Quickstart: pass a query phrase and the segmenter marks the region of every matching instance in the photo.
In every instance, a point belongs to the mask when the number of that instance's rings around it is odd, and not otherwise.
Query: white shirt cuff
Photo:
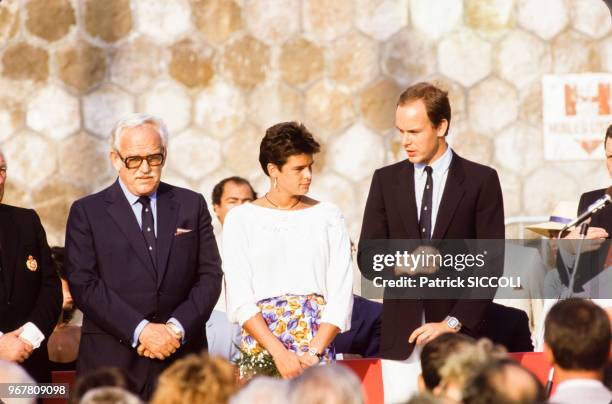
[[[45,338],[44,334],[40,330],[33,322],[28,322],[23,326],[23,330],[18,337],[24,340],[31,344],[34,349],[39,348],[41,343]]]

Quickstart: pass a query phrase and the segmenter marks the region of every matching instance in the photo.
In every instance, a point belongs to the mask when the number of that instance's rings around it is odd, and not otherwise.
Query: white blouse
[[[266,208],[249,203],[233,208],[226,217],[223,232],[223,266],[226,282],[227,313],[230,320],[242,325],[260,311],[256,303],[263,299],[289,294],[304,295],[314,293],[322,295],[327,303],[322,313],[321,322],[335,325],[343,332],[350,328],[353,299],[352,293],[353,277],[351,262],[350,242],[342,212],[332,203],[321,202],[309,208],[289,211]]]

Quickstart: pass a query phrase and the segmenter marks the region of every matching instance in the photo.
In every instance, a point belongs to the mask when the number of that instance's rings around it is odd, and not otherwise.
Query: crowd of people
[[[332,203],[307,197],[313,178],[313,165],[321,146],[303,123],[285,122],[268,127],[260,145],[259,163],[270,184],[260,197],[246,179],[234,176],[221,181],[212,192],[212,207],[222,226],[222,235],[215,235],[208,206],[202,194],[160,181],[167,154],[169,134],[162,120],[146,114],[132,114],[118,121],[111,133],[110,160],[119,178],[107,188],[74,202],[69,212],[64,249],[48,247],[43,227],[35,211],[0,204],[0,355],[3,383],[30,380],[49,383],[51,370],[76,369],[77,379],[69,400],[88,403],[127,402],[223,402],[360,403],[365,401],[358,377],[347,368],[333,362],[339,358],[376,357],[420,365],[419,391],[409,402],[520,403],[545,403],[549,393],[531,372],[509,358],[506,351],[533,351],[525,312],[491,302],[493,297],[401,298],[385,292],[382,304],[353,294],[353,246],[342,211]],[[505,239],[503,198],[496,170],[460,157],[446,142],[452,118],[448,93],[427,82],[406,88],[398,100],[395,121],[407,159],[375,171],[366,204],[356,258],[361,272],[368,280],[377,274],[366,258],[372,255],[372,240],[414,240],[419,249],[438,251],[443,240]],[[588,397],[593,404],[612,401],[609,384],[611,329],[607,311],[587,299],[570,298],[593,278],[609,270],[610,261],[600,259],[612,226],[612,209],[608,206],[592,218],[591,228],[558,233],[559,238],[591,240],[578,272],[590,274],[582,277],[570,274],[579,252],[569,248],[558,253],[559,284],[571,291],[547,313],[544,331],[544,352],[559,381],[550,402],[574,403],[577,397]],[[434,276],[448,267],[415,266],[406,273],[393,266],[384,279]],[[0,152],[0,203],[7,175],[7,162]],[[504,250],[491,256],[493,270],[503,271]],[[606,150],[612,154],[612,126],[606,134]],[[587,194],[596,199],[605,190]],[[466,244],[452,250],[463,254]]]

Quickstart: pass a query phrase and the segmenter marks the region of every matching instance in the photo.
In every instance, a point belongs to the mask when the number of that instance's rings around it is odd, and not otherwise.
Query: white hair
[[[230,400],[229,404],[283,404],[287,402],[288,385],[287,381],[264,376],[258,376],[251,381],[235,395]]]
[[[35,383],[35,382],[21,366],[15,363],[2,360],[0,360],[0,383],[20,384]],[[35,399],[33,398],[28,399],[14,398],[2,398],[6,404],[17,403],[35,403]]]
[[[167,149],[168,139],[168,131],[166,126],[161,119],[152,115],[144,113],[132,113],[120,119],[114,126],[111,132],[111,147],[115,150],[119,151],[119,147],[121,135],[124,129],[134,128],[143,125],[153,125],[160,137],[164,149]]]
[[[83,397],[80,402],[80,404],[141,404],[142,402],[139,397],[136,396],[123,388],[111,386],[103,386],[105,387],[100,387],[89,390]]]
[[[324,404],[364,404],[361,384],[357,376],[348,368],[338,364],[325,364],[307,368],[301,375],[290,381],[288,402],[292,404],[308,404],[314,402]]]

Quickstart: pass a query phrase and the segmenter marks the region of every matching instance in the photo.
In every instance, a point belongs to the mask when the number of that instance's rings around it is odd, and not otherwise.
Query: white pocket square
[[[192,229],[177,228],[175,234],[173,235],[177,236],[192,232]]]

